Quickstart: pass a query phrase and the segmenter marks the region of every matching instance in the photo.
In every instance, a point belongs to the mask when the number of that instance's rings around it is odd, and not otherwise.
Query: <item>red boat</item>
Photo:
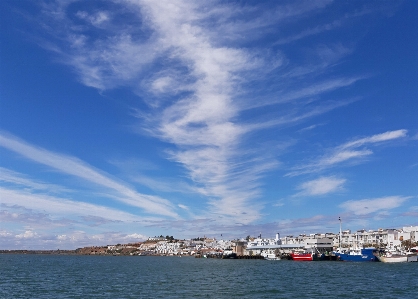
[[[313,254],[311,253],[291,253],[290,255],[293,260],[296,261],[313,261]]]

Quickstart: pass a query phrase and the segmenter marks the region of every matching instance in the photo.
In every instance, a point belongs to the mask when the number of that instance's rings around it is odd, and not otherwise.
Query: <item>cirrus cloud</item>
[[[393,196],[386,197],[376,198],[370,199],[354,200],[350,200],[343,203],[338,206],[342,208],[349,212],[353,213],[356,215],[365,215],[374,213],[379,212],[388,211],[399,207],[411,197]]]
[[[342,179],[334,177],[320,177],[320,178],[303,183],[297,189],[303,190],[293,196],[316,196],[323,195],[335,192],[341,190],[343,186],[347,179]]]

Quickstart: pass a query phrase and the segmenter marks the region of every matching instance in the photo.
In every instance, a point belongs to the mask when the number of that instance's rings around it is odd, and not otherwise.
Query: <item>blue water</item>
[[[93,256],[37,255],[24,255],[0,254],[0,298],[418,298],[418,263],[387,264],[375,262],[356,263],[340,262],[305,262],[283,261],[198,259],[186,257]]]

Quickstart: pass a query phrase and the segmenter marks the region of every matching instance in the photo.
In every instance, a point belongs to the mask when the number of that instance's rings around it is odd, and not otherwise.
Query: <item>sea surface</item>
[[[286,261],[201,259],[190,257],[93,256],[0,254],[0,298],[254,298],[418,298],[418,263],[410,263],[388,264],[376,262],[353,263],[329,261],[304,262]]]

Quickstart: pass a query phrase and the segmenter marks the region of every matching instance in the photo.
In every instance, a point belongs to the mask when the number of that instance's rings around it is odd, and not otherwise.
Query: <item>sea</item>
[[[337,298],[418,298],[418,263],[408,263],[388,264],[377,262],[347,262],[325,261],[299,262],[284,260],[278,261],[256,260],[236,260],[184,257],[134,256],[90,256],[70,255],[0,254],[0,298],[157,298]]]

